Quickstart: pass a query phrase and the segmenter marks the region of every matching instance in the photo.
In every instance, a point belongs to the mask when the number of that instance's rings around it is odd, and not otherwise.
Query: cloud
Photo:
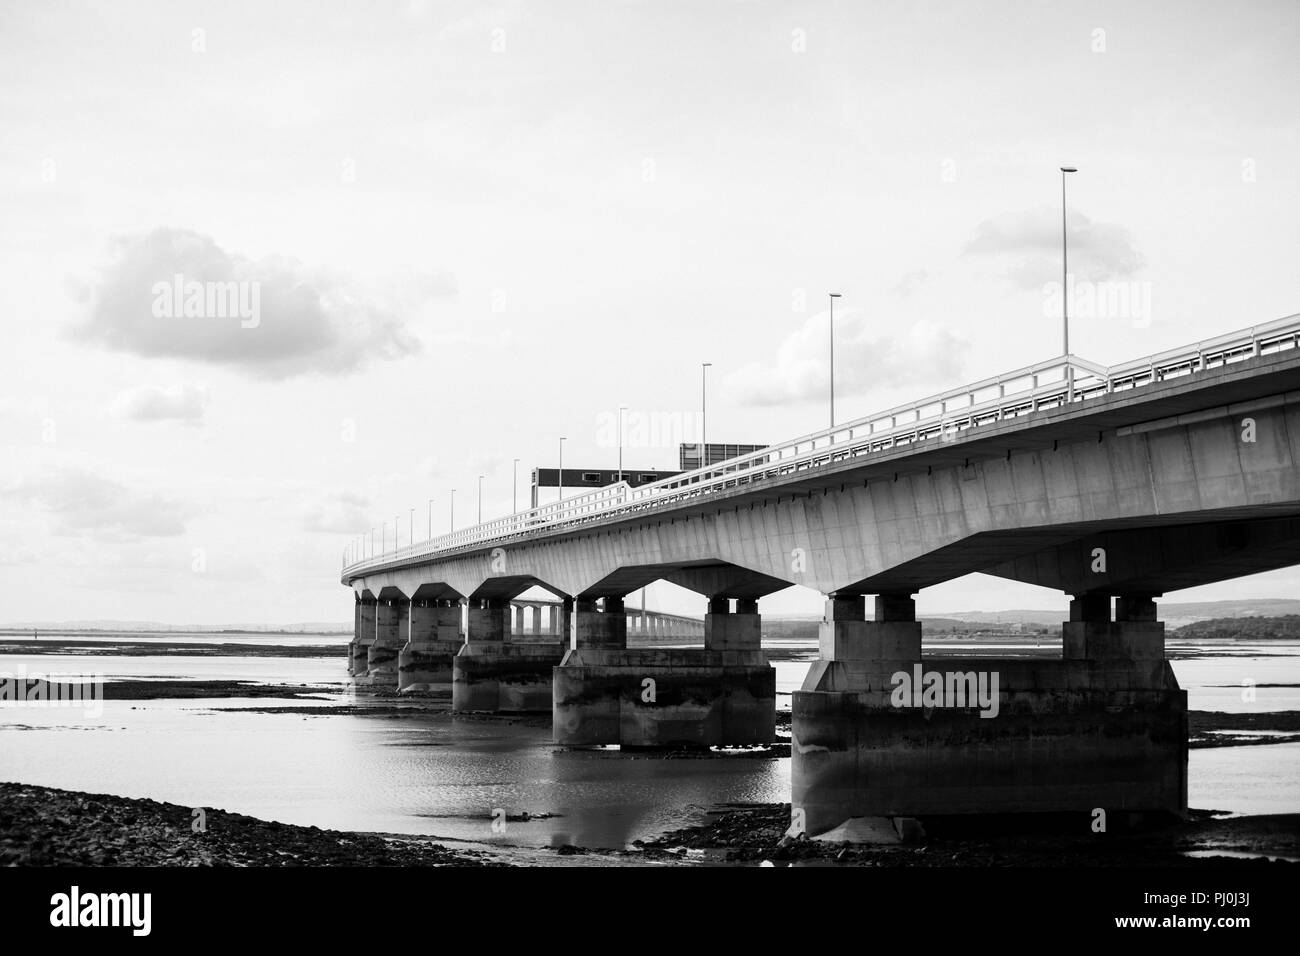
[[[293,259],[277,257],[256,261],[222,250],[211,237],[187,230],[160,228],[145,235],[114,240],[109,260],[91,286],[84,319],[74,330],[75,337],[107,348],[141,356],[178,358],[234,367],[253,377],[276,379],[311,373],[333,375],[354,371],[373,359],[394,359],[419,350],[419,343],[397,316],[405,314],[411,296],[447,295],[451,287],[444,277],[424,277],[422,287],[402,286],[402,295],[371,293],[324,269],[309,269]]]
[[[1060,210],[1044,207],[1007,213],[980,223],[964,250],[965,254],[997,257],[1007,261],[1006,275],[1020,288],[1040,289],[1043,283],[1060,279],[1062,242]],[[1071,273],[1094,282],[1130,277],[1146,263],[1135,246],[1128,230],[1121,225],[1094,221],[1077,211],[1071,211],[1067,221]]]
[[[0,496],[43,508],[54,520],[53,535],[87,535],[104,541],[128,541],[146,537],[176,536],[185,533],[186,509],[177,501],[156,493],[135,490],[113,480],[76,468],[63,468],[49,473],[38,479],[20,479],[0,488]]]
[[[836,310],[836,396],[859,394],[876,387],[933,381],[950,382],[960,374],[963,343],[949,329],[924,321],[911,324],[904,333],[879,335],[882,322],[878,317],[870,320],[863,310]],[[826,311],[810,317],[799,331],[789,336],[778,346],[773,362],[749,364],[726,378],[724,385],[733,399],[751,405],[768,406],[825,397],[829,391],[827,330],[828,316]]]
[[[200,386],[183,384],[171,387],[142,386],[119,393],[111,407],[112,414],[126,420],[146,422],[163,421],[177,421],[189,424],[202,423],[208,399],[207,389]]]
[[[338,490],[301,506],[302,528],[307,532],[355,535],[367,530],[371,525],[367,512],[368,501],[358,493]]]
[[[933,278],[927,270],[917,270],[904,275],[895,286],[893,291],[901,298],[908,298],[927,284]]]

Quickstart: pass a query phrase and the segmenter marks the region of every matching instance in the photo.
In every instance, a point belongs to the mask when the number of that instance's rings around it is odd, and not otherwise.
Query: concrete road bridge
[[[819,657],[793,701],[792,801],[796,823],[817,834],[855,817],[997,812],[1110,810],[1186,814],[1187,701],[1167,663],[1156,600],[1169,591],[1300,564],[1300,318],[1294,316],[1108,368],[1065,355],[639,488],[615,484],[380,554],[345,554],[341,581],[355,592],[356,626],[351,667],[358,682],[391,687],[450,683],[457,710],[550,710],[558,745],[764,744],[774,739],[774,673],[761,651],[760,601],[798,583],[826,596]],[[924,588],[977,571],[1056,589],[1071,597],[1061,660],[933,657],[922,646],[913,597]],[[626,597],[662,579],[701,595],[704,647],[686,649],[629,647]],[[510,604],[532,588],[552,594],[555,626],[545,634],[510,628]]]

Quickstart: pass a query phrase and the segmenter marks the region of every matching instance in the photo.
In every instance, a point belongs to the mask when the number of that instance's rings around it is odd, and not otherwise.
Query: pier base
[[[412,602],[409,638],[398,657],[398,691],[405,693],[451,693],[453,681],[453,660],[464,644],[460,629],[461,608],[458,602],[446,600],[417,600]]]
[[[564,647],[557,643],[511,643],[478,641],[464,644],[453,660],[452,679],[452,709],[456,712],[547,713],[551,710],[552,672],[563,656]]]
[[[398,657],[405,642],[404,635],[409,617],[410,601],[397,599],[385,601],[381,600],[375,607],[375,638],[368,648],[366,676],[356,678],[357,683],[372,689],[396,691],[398,687]]]
[[[727,599],[713,599],[705,620],[706,648],[702,649],[627,648],[622,602],[586,618],[579,601],[578,644],[554,670],[553,740],[565,746],[620,745],[626,747],[769,745],[775,738],[775,672],[759,649],[760,619],[754,601],[738,601],[739,614],[728,614]]]
[[[1150,813],[1187,816],[1187,700],[1163,655],[1163,625],[1153,620],[1073,620],[1065,625],[1065,659],[1055,660],[919,656],[919,624],[914,642],[898,640],[909,621],[860,622],[846,629],[830,613],[822,626],[823,658],[813,664],[802,689],[793,695],[792,762],[792,819],[813,836],[860,817],[922,817],[931,815],[1033,813]],[[827,660],[828,641],[838,656]]]
[[[554,666],[561,660],[564,650],[563,643],[511,640],[508,623],[509,603],[494,598],[471,600],[468,615],[467,641],[460,649],[452,663],[452,708],[454,712],[547,713],[551,705],[551,676]]]
[[[377,605],[373,600],[363,600],[357,605],[355,635],[349,646],[349,671],[355,684],[364,685],[368,670],[369,649],[375,638],[375,613]]]

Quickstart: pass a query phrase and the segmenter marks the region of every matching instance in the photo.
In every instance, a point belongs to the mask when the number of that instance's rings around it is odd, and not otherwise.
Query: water
[[[0,708],[0,779],[230,810],[284,822],[340,829],[435,835],[444,839],[503,844],[617,847],[704,819],[706,809],[723,803],[788,801],[790,760],[743,756],[703,760],[624,755],[614,751],[566,752],[555,749],[544,721],[509,723],[424,713],[414,706],[382,717],[327,712],[335,702],[353,700],[346,686],[343,658],[0,655],[0,671],[103,673],[107,678],[233,680],[311,686],[325,701],[258,699],[104,701],[102,718],[92,720],[71,709]],[[1189,793],[1190,805],[1239,813],[1300,812],[1300,743],[1191,751]],[[1171,662],[1193,709],[1239,712],[1300,709],[1300,687],[1256,687],[1254,703],[1242,699],[1242,679],[1262,684],[1300,684],[1300,643],[1224,646],[1225,656],[1188,657]],[[808,661],[776,661],[778,708],[787,709],[807,670]],[[495,810],[549,818],[507,822],[503,833],[491,827]],[[321,713],[252,712],[247,709],[281,706],[317,710]],[[199,639],[252,643],[243,637],[199,635]],[[945,644],[943,651],[962,654],[969,649]]]

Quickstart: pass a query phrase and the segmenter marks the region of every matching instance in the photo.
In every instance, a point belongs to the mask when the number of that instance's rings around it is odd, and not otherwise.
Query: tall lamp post
[[[454,496],[456,492],[454,488],[450,490],[450,521],[449,530],[454,532]]]
[[[1068,303],[1069,288],[1068,283],[1068,248],[1066,222],[1066,175],[1079,171],[1074,166],[1061,166],[1062,211],[1062,299],[1063,321],[1063,355],[1068,357],[1070,353],[1069,338]],[[1073,368],[1068,363],[1066,368],[1067,386],[1067,400],[1073,402]]]
[[[701,387],[701,446],[700,467],[707,467],[707,387],[707,369],[713,364],[709,362],[702,362],[701,367],[702,376]]]
[[[834,396],[834,300],[842,296],[838,293],[829,293],[830,307],[830,331],[829,335],[830,339],[830,427],[833,428],[835,421]]]
[[[620,404],[618,407],[618,470],[617,481],[623,481],[623,430],[624,412],[628,406]]]
[[[558,491],[557,502],[562,501],[563,493],[563,444],[567,437],[559,437],[559,466],[557,476]]]
[[[517,468],[520,458],[513,458],[513,478],[512,501],[512,513],[518,513],[517,500]]]
[[[478,477],[478,493],[477,516],[477,523],[482,524],[482,482],[484,477],[481,473]]]
[[[427,531],[428,540],[432,540],[432,506],[434,499],[430,498],[428,501],[428,533]]]

